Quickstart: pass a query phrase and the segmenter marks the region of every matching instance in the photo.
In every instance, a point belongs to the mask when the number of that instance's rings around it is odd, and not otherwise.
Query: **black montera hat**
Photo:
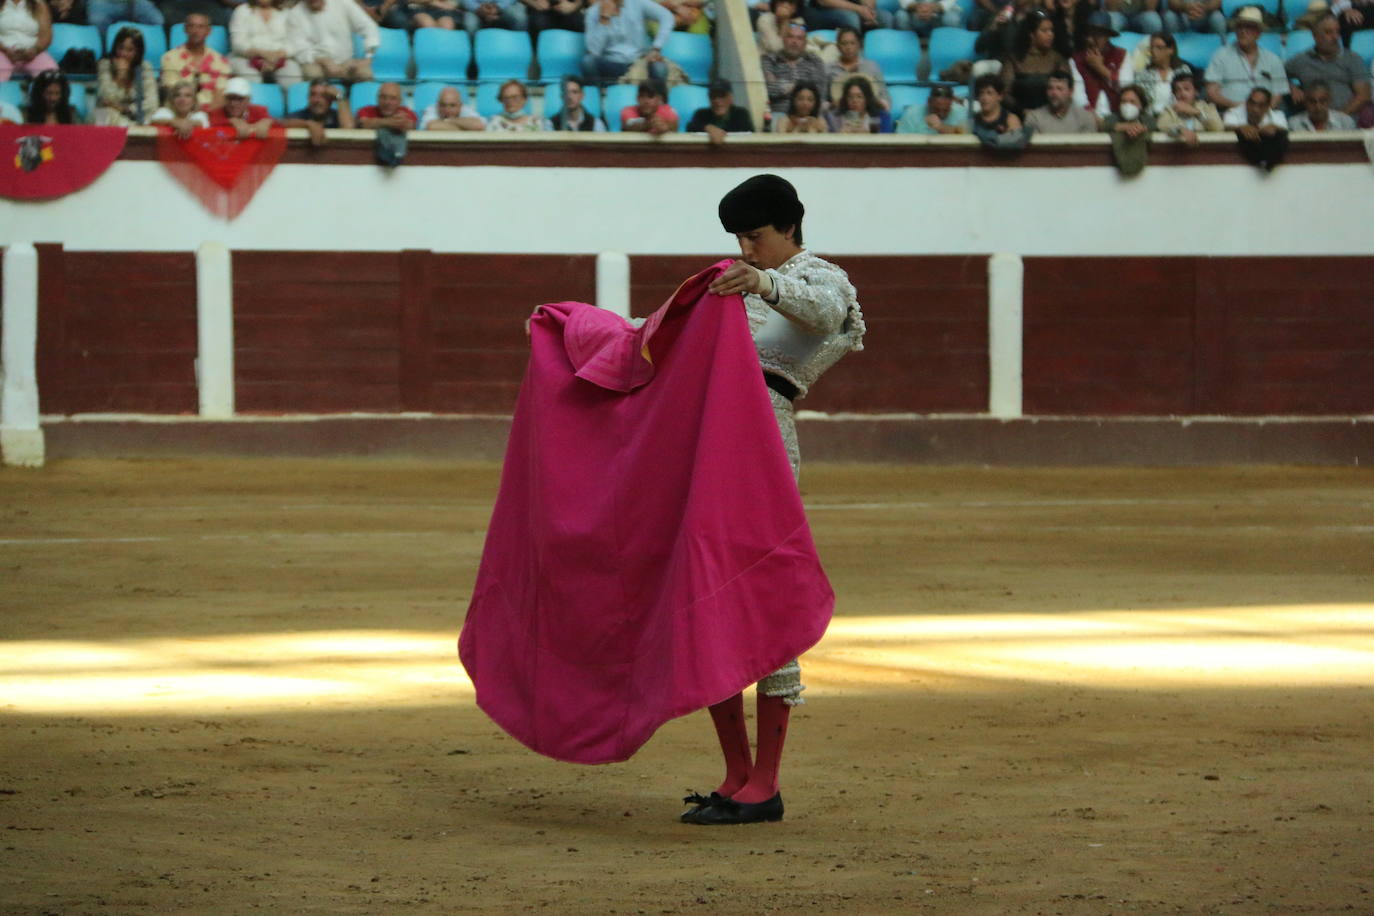
[[[772,174],[761,174],[748,179],[727,193],[721,200],[718,208],[719,218],[725,230],[731,233],[747,232],[767,225],[778,226],[799,225],[804,214],[804,208],[792,184],[780,177]]]

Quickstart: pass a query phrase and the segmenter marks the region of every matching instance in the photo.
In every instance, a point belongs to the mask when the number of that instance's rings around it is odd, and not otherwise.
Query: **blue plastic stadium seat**
[[[59,23],[51,26],[52,38],[48,52],[60,65],[65,54],[73,48],[85,48],[91,50],[97,59],[103,55],[103,43],[98,29],[94,26]]]
[[[0,83],[0,102],[8,103],[22,109],[27,103],[27,99],[25,95],[17,81],[11,80]]]
[[[709,106],[709,97],[706,87],[696,85],[684,84],[669,89],[668,104],[679,114],[679,132],[685,131],[686,125],[698,109]]]
[[[490,117],[503,111],[504,107],[499,99],[500,82],[486,82],[478,84],[474,96],[464,95],[465,101],[470,101],[475,104],[480,114],[484,117]],[[521,113],[529,113],[533,111],[532,100],[527,97],[527,102]]]
[[[474,50],[479,80],[486,82],[513,79],[526,80],[533,55],[528,33],[496,28],[488,28],[477,31]]]
[[[1286,37],[1284,53],[1281,55],[1285,60],[1310,49],[1314,46],[1314,39],[1311,32],[1305,29],[1290,32]]]
[[[973,48],[979,33],[960,28],[942,26],[932,30],[929,41],[928,52],[930,60],[930,72],[932,79],[956,62],[963,60],[976,60],[979,56]]]
[[[1116,36],[1110,39],[1111,44],[1121,48],[1129,53],[1133,52],[1146,36],[1146,34],[1128,31],[1123,31]]]
[[[1361,56],[1367,66],[1374,65],[1374,30],[1365,29],[1354,33],[1351,38],[1350,50]]]
[[[215,25],[211,27],[211,31],[206,43],[208,47],[224,55],[229,54],[229,39],[227,27]],[[168,43],[170,49],[184,44],[186,40],[184,22],[180,22],[170,26]]]
[[[881,70],[885,80],[889,85],[915,82],[921,51],[918,35],[911,31],[891,29],[873,29],[864,38],[864,56],[873,61]],[[950,29],[961,34],[967,34],[964,30]]]
[[[691,83],[704,85],[709,81],[713,60],[713,51],[710,36],[674,31],[668,37],[663,47],[663,55],[683,69]]]
[[[122,28],[129,27],[136,29],[143,34],[144,41],[144,60],[152,64],[155,70],[160,68],[160,59],[167,49],[167,37],[162,27],[126,21],[114,22],[105,31],[105,46],[113,51],[113,40]]]
[[[419,28],[414,34],[415,79],[422,81],[459,82],[466,81],[472,54],[471,42],[467,33],[460,29],[451,30],[439,28]]]
[[[621,132],[620,112],[623,108],[637,103],[637,86],[628,84],[614,84],[605,89],[602,109],[608,129],[613,132]]]
[[[411,51],[409,34],[403,29],[379,28],[379,45],[372,62],[373,78],[380,82],[406,80],[409,74]],[[353,37],[354,57],[361,58],[365,55],[361,37],[355,33]]]
[[[930,93],[930,87],[903,85],[896,85],[889,88],[892,105],[891,112],[894,121],[898,120],[909,106],[924,106]]]
[[[415,85],[412,92],[410,106],[417,116],[422,117],[425,109],[436,103],[440,92],[449,85],[443,82],[425,82]],[[464,102],[468,101],[466,92],[464,92]],[[458,86],[460,90],[466,89],[466,86]]]
[[[77,83],[70,83],[69,101],[76,112],[80,123],[89,123],[90,114],[88,92],[85,84]]]
[[[309,97],[309,82],[304,80],[291,85],[286,92],[286,109],[287,113],[298,111],[306,107]]]
[[[1228,19],[1232,18],[1239,9],[1248,6],[1259,6],[1267,13],[1275,17],[1279,16],[1279,0],[1222,0],[1222,12]]]
[[[1213,54],[1222,44],[1222,37],[1214,34],[1206,33],[1189,33],[1176,35],[1179,57],[1188,63],[1196,70],[1205,71]]]
[[[813,38],[826,43],[833,44],[837,41],[837,29],[818,29],[808,32],[808,37]]]
[[[369,82],[361,82],[353,84],[349,93],[349,102],[354,115],[362,108],[376,104],[377,93],[380,84],[374,80]]]
[[[539,64],[540,78],[546,85],[556,87],[558,81],[565,75],[580,75],[581,59],[585,51],[585,42],[582,33],[559,29],[547,29],[540,32],[537,42],[536,55]]]
[[[283,94],[280,87],[275,84],[256,82],[251,85],[250,100],[252,104],[265,106],[271,118],[280,118],[284,116],[284,105]]]
[[[1285,56],[1285,51],[1282,39],[1282,35],[1277,32],[1271,32],[1267,31],[1262,33],[1259,37],[1258,43],[1260,47],[1270,51],[1276,55],[1282,60]]]

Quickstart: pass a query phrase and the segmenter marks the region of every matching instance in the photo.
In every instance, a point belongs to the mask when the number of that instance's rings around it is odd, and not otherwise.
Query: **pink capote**
[[[727,261],[690,278],[639,330],[608,311],[573,301],[541,306],[531,322],[531,356],[514,417],[503,473],[472,600],[459,641],[460,657],[475,686],[477,703],[493,720],[533,750],[557,759],[588,764],[628,760],[665,721],[728,698],[818,643],[831,617],[834,596],[818,559],[761,373],[741,298],[711,295],[706,287]]]

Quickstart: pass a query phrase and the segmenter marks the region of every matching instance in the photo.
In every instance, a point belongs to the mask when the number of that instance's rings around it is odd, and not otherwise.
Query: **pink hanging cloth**
[[[476,688],[477,704],[514,737],[541,754],[569,762],[593,764],[628,760],[664,722],[728,698],[818,643],[833,613],[833,593],[819,561],[769,400],[741,298],[710,295],[707,285],[730,262],[722,262],[688,280],[641,328],[595,306],[571,302],[543,305],[531,321],[531,356],[516,409],[500,486],[472,599],[459,641],[459,655]]]

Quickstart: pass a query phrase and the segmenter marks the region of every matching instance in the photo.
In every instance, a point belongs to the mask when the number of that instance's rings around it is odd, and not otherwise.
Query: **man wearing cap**
[[[752,132],[754,128],[752,120],[747,110],[733,104],[733,86],[728,80],[719,79],[712,81],[708,89],[709,106],[695,110],[685,130],[692,133],[706,132],[713,144],[723,143],[727,133],[739,133]]]
[[[792,184],[776,175],[758,175],[737,186],[722,199],[717,210],[724,230],[736,236],[742,256],[714,280],[709,291],[718,295],[743,294],[743,301],[780,432],[795,476],[800,463],[792,402],[805,395],[821,374],[848,352],[861,349],[865,327],[854,289],[843,270],[802,248],[803,207]],[[742,692],[709,708],[725,761],[725,781],[709,796],[692,795],[686,800],[694,806],[681,816],[684,823],[715,825],[781,820],[784,814],[778,774],[791,705],[801,705],[800,665],[794,661],[761,680],[757,687],[757,741],[752,761],[745,722]]]
[[[1356,118],[1364,107],[1370,103],[1371,91],[1369,75],[1360,56],[1342,46],[1340,25],[1336,17],[1328,14],[1318,19],[1310,26],[1315,45],[1308,50],[1290,57],[1284,66],[1291,84],[1291,96],[1295,106],[1305,106],[1308,87],[1319,81],[1328,87],[1330,106],[1334,112]]]
[[[1224,35],[1226,28],[1225,15],[1221,12],[1222,0],[1169,0],[1169,10],[1165,15],[1165,24],[1168,31],[1177,34],[1189,32],[1209,33]]]
[[[968,132],[968,110],[964,104],[955,100],[952,88],[948,86],[936,86],[931,89],[926,106],[910,105],[902,114],[896,126],[895,133],[932,135],[939,134],[962,134]]]
[[[251,84],[244,77],[233,77],[227,81],[223,95],[223,105],[208,112],[210,127],[233,126],[239,139],[266,138],[273,122],[265,106],[250,104]]]
[[[1258,40],[1263,28],[1263,14],[1259,8],[1251,6],[1238,11],[1232,23],[1236,38],[1234,43],[1221,47],[1213,55],[1205,73],[1208,99],[1223,112],[1244,104],[1251,89],[1258,87],[1266,89],[1270,95],[1272,107],[1278,107],[1289,88],[1283,62],[1276,54],[1258,45]]]
[[[1076,87],[1076,101],[1102,118],[1116,110],[1119,89],[1133,81],[1133,65],[1125,51],[1111,43],[1110,39],[1120,34],[1112,27],[1108,12],[1098,11],[1091,14],[1087,23],[1084,48],[1073,55],[1070,63],[1075,79],[1071,85]]]
[[[818,55],[807,50],[807,31],[803,25],[792,23],[784,27],[782,34],[783,47],[781,51],[762,55],[761,62],[770,108],[775,114],[786,113],[793,87],[798,81],[808,81],[821,88],[822,98],[828,98],[826,70],[826,65]]]

